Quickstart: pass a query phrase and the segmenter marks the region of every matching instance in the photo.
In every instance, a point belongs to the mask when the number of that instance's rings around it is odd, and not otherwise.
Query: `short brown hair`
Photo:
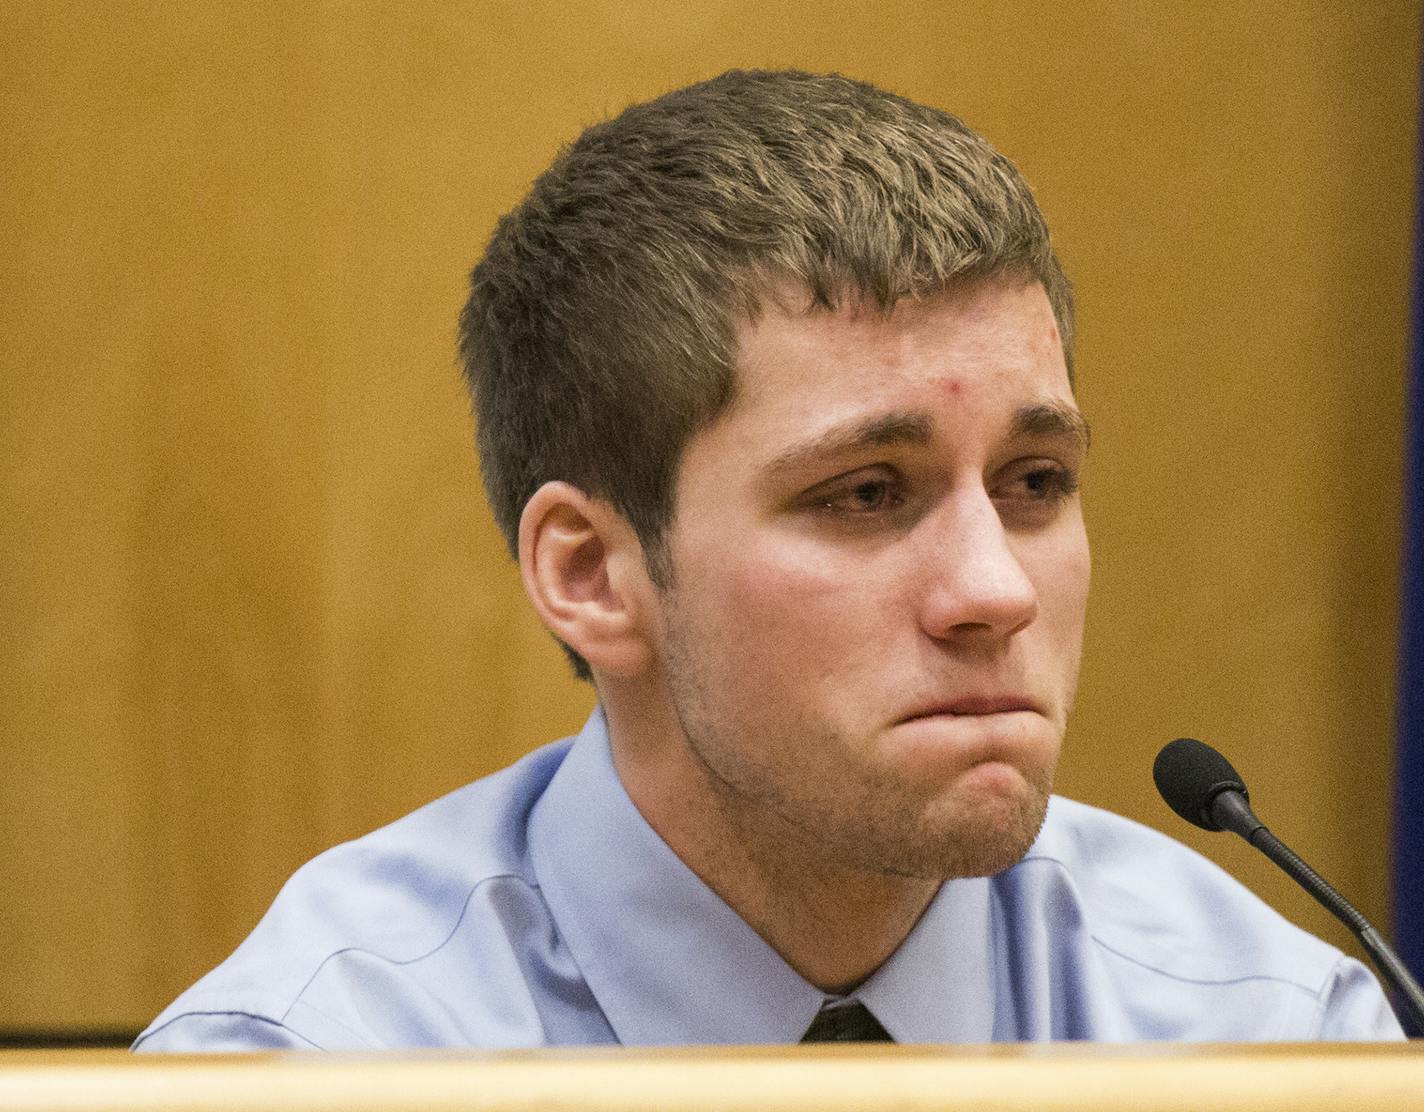
[[[1043,284],[1055,314],[1071,370],[1072,296],[1033,196],[1014,166],[954,116],[845,77],[789,71],[733,71],[632,107],[581,134],[536,181],[524,201],[501,219],[472,277],[472,291],[460,319],[460,347],[476,410],[481,470],[496,520],[516,557],[522,508],[541,484],[558,478],[610,503],[628,520],[643,544],[652,580],[663,587],[672,581],[663,538],[672,519],[678,465],[686,441],[726,409],[736,395],[736,330],[786,280],[806,289],[813,307],[834,308],[843,298],[863,298],[888,311],[899,299],[933,295],[954,280],[1016,271]],[[589,679],[587,664],[569,649],[577,674]]]

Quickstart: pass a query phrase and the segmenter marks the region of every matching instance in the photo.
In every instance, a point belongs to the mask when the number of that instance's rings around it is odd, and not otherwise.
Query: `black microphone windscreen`
[[[1203,742],[1188,738],[1179,738],[1167,744],[1159,753],[1154,763],[1153,777],[1160,794],[1174,812],[1187,821],[1207,830],[1216,831],[1222,829],[1211,817],[1211,803],[1223,790],[1235,790],[1245,796],[1249,795],[1240,776],[1226,758]]]

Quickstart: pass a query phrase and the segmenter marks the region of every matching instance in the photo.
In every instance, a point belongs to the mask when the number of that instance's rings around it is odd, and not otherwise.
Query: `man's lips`
[[[1039,708],[1031,698],[1017,694],[991,694],[987,695],[968,695],[924,705],[902,718],[902,723],[935,716],[979,716],[1018,712],[1039,712]]]

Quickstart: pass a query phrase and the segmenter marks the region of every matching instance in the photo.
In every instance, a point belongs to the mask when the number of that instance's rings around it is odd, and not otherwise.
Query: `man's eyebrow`
[[[1066,435],[1078,441],[1082,450],[1086,453],[1091,441],[1091,431],[1088,422],[1076,408],[1060,402],[1054,401],[1023,407],[1016,411],[1010,430],[1012,436],[1043,436]]]
[[[872,418],[835,425],[804,442],[794,445],[775,456],[763,469],[769,474],[796,470],[819,460],[869,447],[879,447],[897,444],[927,445],[933,438],[934,422],[928,413],[916,411],[889,412]]]
[[[926,445],[933,440],[935,420],[925,411],[898,411],[833,426],[813,437],[778,453],[764,468],[765,473],[772,474],[794,471],[824,459],[866,448],[901,444]],[[1025,406],[1016,411],[1010,429],[1011,436],[1043,436],[1066,435],[1078,441],[1085,453],[1091,440],[1089,425],[1078,410],[1068,405],[1054,401]]]

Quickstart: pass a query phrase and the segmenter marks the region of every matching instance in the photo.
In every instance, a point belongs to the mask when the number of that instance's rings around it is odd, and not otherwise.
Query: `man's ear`
[[[543,484],[523,507],[519,531],[519,562],[524,588],[540,618],[555,636],[583,657],[595,671],[628,679],[647,667],[651,650],[644,625],[652,589],[636,534],[625,518],[604,501],[590,497],[568,482],[556,481]]]

